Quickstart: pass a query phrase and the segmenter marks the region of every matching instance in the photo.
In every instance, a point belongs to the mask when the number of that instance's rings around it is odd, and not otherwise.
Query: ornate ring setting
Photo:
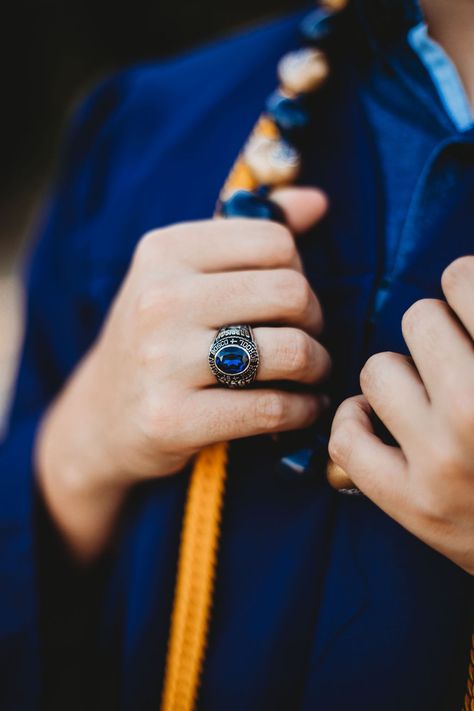
[[[220,329],[210,348],[209,355],[209,365],[218,383],[229,388],[243,388],[252,384],[256,377],[259,364],[259,353],[250,325],[230,325]]]

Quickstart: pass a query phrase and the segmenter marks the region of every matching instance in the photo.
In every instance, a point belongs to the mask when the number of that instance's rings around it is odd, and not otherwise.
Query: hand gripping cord
[[[191,477],[184,516],[166,668],[161,711],[195,711],[200,680],[204,661],[211,610],[220,533],[220,524],[225,485],[228,454],[228,444],[222,443],[205,448],[196,459]],[[236,189],[255,190],[258,185],[241,154],[237,160],[221,193],[220,200],[225,201]],[[468,675],[468,681],[463,711],[474,711],[474,640],[473,636]],[[254,129],[252,138],[271,140],[277,136],[277,128],[263,115]],[[330,466],[327,471],[331,482]]]

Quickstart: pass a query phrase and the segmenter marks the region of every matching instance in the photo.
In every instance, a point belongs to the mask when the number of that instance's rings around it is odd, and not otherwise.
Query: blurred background
[[[69,0],[17,0],[3,5],[0,26],[0,78],[1,84],[0,139],[0,428],[15,366],[16,354],[21,336],[21,292],[18,275],[28,237],[43,190],[53,169],[61,136],[73,106],[94,82],[106,74],[132,63],[173,55],[218,36],[292,10],[307,3],[294,0],[239,0],[235,3],[213,0],[186,0],[182,2],[158,0],[137,0],[133,3],[113,3],[108,0],[83,0],[79,3]]]

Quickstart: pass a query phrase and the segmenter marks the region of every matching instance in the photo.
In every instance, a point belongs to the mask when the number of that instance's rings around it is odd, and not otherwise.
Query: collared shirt
[[[364,100],[381,160],[386,204],[385,244],[387,267],[393,264],[400,238],[416,185],[430,156],[440,142],[449,137],[457,136],[461,142],[465,133],[467,138],[474,126],[473,112],[455,65],[443,48],[429,36],[428,29],[417,0],[404,0],[403,7],[405,22],[398,41],[386,43],[380,40],[376,22],[381,20],[380,14],[371,25],[372,42],[379,47],[379,53],[383,60],[375,65],[365,88]],[[395,106],[390,99],[390,88],[393,82],[403,82],[411,94],[411,110],[408,114],[404,106]]]
[[[373,128],[382,166],[386,205],[386,261],[388,266],[393,265],[399,240],[417,181],[437,144],[449,136],[470,131],[473,126],[473,114],[463,86],[455,65],[440,45],[430,38],[418,4],[414,1],[405,4],[413,24],[397,43],[390,44],[388,51],[383,49],[383,62],[375,66],[364,93],[365,105]],[[412,111],[408,117],[404,107],[393,106],[389,98],[391,82],[404,82],[412,94],[412,109],[417,108],[418,120],[414,121]],[[401,143],[405,150],[398,150]]]
[[[474,121],[473,112],[460,77],[454,64],[442,47],[429,36],[428,28],[425,22],[420,22],[409,31],[407,38],[409,44],[426,68],[431,78],[446,112],[456,129],[461,132],[468,130],[473,126]]]

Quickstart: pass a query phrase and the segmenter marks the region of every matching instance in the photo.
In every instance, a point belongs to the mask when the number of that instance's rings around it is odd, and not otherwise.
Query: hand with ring
[[[326,405],[326,397],[310,392],[288,392],[275,386],[276,381],[293,381],[310,386],[327,377],[331,358],[317,339],[323,325],[320,305],[305,276],[293,236],[316,224],[326,210],[326,198],[313,188],[286,188],[271,196],[283,209],[289,227],[269,221],[239,218],[182,224],[150,232],[140,240],[129,271],[97,341],[46,416],[38,438],[36,456],[40,483],[49,506],[74,546],[88,555],[93,553],[101,536],[85,534],[84,517],[88,517],[89,530],[108,529],[107,521],[115,516],[119,503],[133,483],[179,472],[202,447],[215,442],[308,427]],[[230,324],[251,324],[253,332],[248,342],[257,350],[259,388],[232,390],[218,386],[209,366],[209,351],[220,328]],[[90,520],[94,506],[98,511],[95,522]]]

